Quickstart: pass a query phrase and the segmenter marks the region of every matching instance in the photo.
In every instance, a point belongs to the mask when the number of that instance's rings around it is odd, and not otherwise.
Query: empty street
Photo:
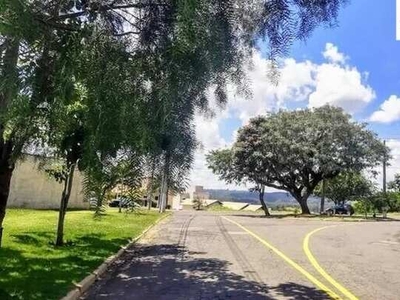
[[[174,214],[159,224],[143,239],[126,253],[87,294],[85,299],[162,299],[166,300],[185,299],[399,299],[400,291],[400,264],[398,259],[400,251],[400,222],[393,221],[381,222],[348,222],[326,221],[316,218],[311,219],[299,218],[262,218],[259,214],[213,213],[201,211],[183,210]]]

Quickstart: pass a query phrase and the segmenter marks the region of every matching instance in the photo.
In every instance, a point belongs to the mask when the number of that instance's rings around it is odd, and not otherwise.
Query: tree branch
[[[46,26],[53,27],[53,28],[65,30],[70,31],[78,31],[79,29],[80,28],[70,26],[66,24],[61,23],[53,22],[49,20],[45,20],[41,18],[37,17],[35,17],[35,21],[36,20]]]
[[[262,180],[260,180],[260,183],[266,186],[281,190],[285,190],[289,192],[290,192],[288,188],[281,185],[277,185],[273,183],[265,182]]]
[[[148,7],[165,7],[169,6],[167,4],[157,3],[134,3],[136,4],[131,3],[133,4],[116,5],[112,4],[100,5],[93,5],[87,9],[85,9],[81,11],[72,13],[60,15],[56,17],[50,17],[50,19],[61,20],[76,18],[84,15],[91,12],[98,12],[103,11],[127,9],[132,8],[136,8],[140,9]]]
[[[126,36],[127,35],[134,34],[139,35],[140,33],[141,32],[133,31],[127,31],[129,32],[117,33],[113,34],[113,36],[118,37]]]

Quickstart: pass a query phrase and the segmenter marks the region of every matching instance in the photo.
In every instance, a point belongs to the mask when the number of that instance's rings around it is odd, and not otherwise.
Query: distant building
[[[203,186],[195,186],[195,190],[194,190],[192,199],[208,199],[210,198],[210,194],[204,190]]]

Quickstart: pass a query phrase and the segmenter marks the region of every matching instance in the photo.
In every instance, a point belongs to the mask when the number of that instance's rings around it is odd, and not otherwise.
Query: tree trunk
[[[169,199],[169,191],[168,182],[166,188],[166,192],[165,201],[164,210],[167,208]]]
[[[0,248],[1,246],[2,241],[3,225],[3,221],[5,217],[6,213],[6,209],[9,193],[12,174],[14,167],[13,165],[10,166],[7,162],[4,167],[3,165],[0,170]]]
[[[301,214],[306,215],[307,215],[311,214],[309,208],[308,209],[307,199],[305,199],[301,197],[299,197],[301,198],[296,200],[299,202],[301,209]]]
[[[264,200],[265,191],[265,187],[266,186],[262,185],[259,191],[259,199],[262,206],[262,208],[265,214],[265,216],[270,216],[270,214],[267,206]]]
[[[148,210],[150,210],[152,206],[153,190],[154,176],[155,168],[155,164],[154,159],[152,163],[151,172],[150,181],[148,185],[148,191],[147,195],[148,203]]]
[[[162,177],[161,194],[161,198],[159,212],[161,213],[165,211],[167,198],[168,188],[168,183],[169,167],[169,163],[170,157],[168,152],[166,151],[165,155],[165,159]]]
[[[160,213],[164,212],[165,193],[166,183],[166,176],[164,172],[163,172],[162,176],[160,192],[159,201],[159,211]]]
[[[64,188],[62,194],[60,207],[59,214],[58,225],[57,229],[56,246],[62,246],[64,242],[63,240],[64,228],[65,215],[67,210],[69,200],[72,188],[73,179],[75,168],[75,163],[71,163],[68,174],[66,179],[64,183]]]
[[[4,81],[3,83],[3,87],[0,91],[0,113],[5,113],[8,107],[15,97],[18,92],[18,74],[17,67],[19,52],[19,42],[18,40],[7,37],[4,42],[5,48],[2,64],[2,69],[0,75]],[[5,217],[11,179],[14,168],[14,164],[12,160],[12,157],[14,149],[14,145],[12,139],[8,140],[4,140],[4,124],[0,124],[0,204],[0,247],[1,247],[3,228],[3,222]]]
[[[100,195],[96,190],[95,196],[97,197],[96,202],[95,215],[100,215],[102,212],[103,205],[106,192],[107,192],[108,188],[103,186]]]
[[[147,205],[147,209],[150,210],[151,210],[152,204],[152,200],[153,196],[152,193],[149,193],[147,199],[147,203],[148,201]]]

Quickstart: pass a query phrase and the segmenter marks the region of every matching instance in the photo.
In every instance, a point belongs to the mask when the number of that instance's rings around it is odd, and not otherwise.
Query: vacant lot
[[[3,246],[0,250],[0,299],[57,299],[66,294],[72,285],[72,281],[78,282],[99,265],[107,257],[117,251],[120,246],[126,244],[129,239],[138,235],[148,226],[161,216],[154,212],[147,212],[140,214],[119,213],[114,210],[99,218],[93,218],[93,212],[85,211],[75,211],[67,213],[65,228],[65,238],[68,242],[67,246],[57,248],[51,244],[54,240],[58,213],[53,211],[19,210],[10,209],[7,214],[4,226],[4,235]]]

